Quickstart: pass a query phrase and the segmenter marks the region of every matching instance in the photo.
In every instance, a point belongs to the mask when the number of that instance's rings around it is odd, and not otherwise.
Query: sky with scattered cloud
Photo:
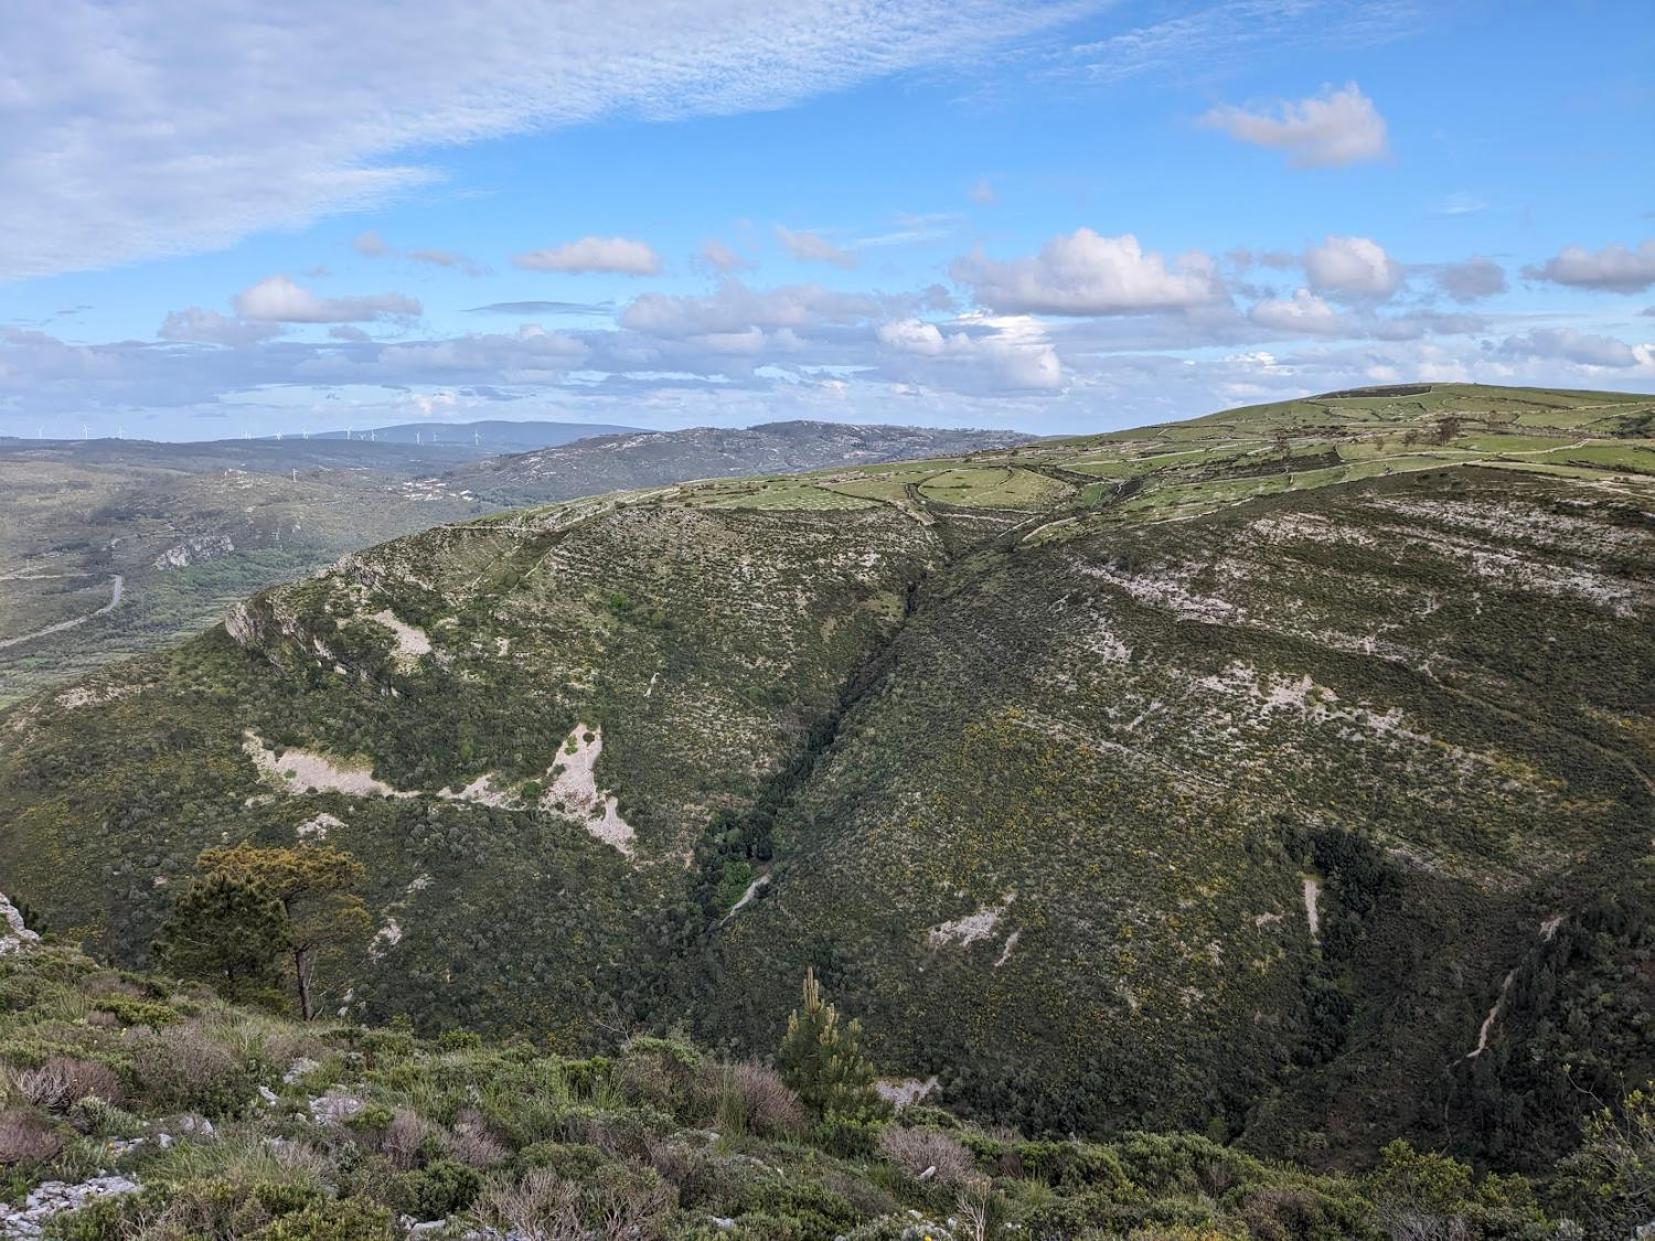
[[[1490,0],[1171,0],[621,0],[293,3],[59,0],[15,9],[0,51],[0,434],[126,433],[180,439],[372,426],[415,419],[547,418],[668,428],[797,418],[1012,427],[1052,433],[1103,430],[1361,383],[1455,380],[1655,391],[1655,7],[1629,2],[1507,5]]]

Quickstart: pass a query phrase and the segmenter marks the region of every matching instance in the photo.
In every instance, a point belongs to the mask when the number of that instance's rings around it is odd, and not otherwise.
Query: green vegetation
[[[735,1059],[772,1054],[807,970],[862,1024],[863,1054],[976,1124],[1116,1141],[1141,1130],[1197,1132],[1228,1149],[1320,1169],[1370,1169],[1393,1138],[1495,1171],[1545,1174],[1576,1150],[1597,1109],[1655,1073],[1650,983],[1655,650],[1655,479],[1626,465],[1649,446],[1650,398],[1426,385],[1233,411],[1205,420],[922,462],[843,465],[812,475],[683,483],[449,524],[354,555],[322,574],[254,595],[214,631],[11,708],[0,720],[0,875],[58,934],[140,969],[205,849],[325,845],[357,859],[366,921],[317,969],[312,1010],[374,1025],[405,1019],[421,1037],[527,1035],[572,1061],[615,1052],[619,1032],[676,1030]],[[839,1158],[867,1156],[870,1134],[844,1124],[817,1136]]]
[[[679,1039],[632,1037],[607,1058],[568,1058],[526,1037],[491,1044],[472,1036],[423,1041],[400,1029],[282,1020],[154,975],[116,973],[73,951],[48,944],[0,957],[0,1230],[39,1229],[49,1241],[180,1241],[199,1238],[328,1241],[389,1241],[419,1222],[424,1236],[623,1237],[641,1241],[930,1238],[934,1241],[1127,1237],[1147,1241],[1256,1237],[1375,1241],[1433,1236],[1485,1239],[1619,1238],[1646,1207],[1655,1147],[1647,1098],[1639,1094],[1593,1120],[1583,1152],[1547,1181],[1478,1174],[1452,1158],[1392,1142],[1371,1174],[1319,1175],[1186,1134],[1127,1133],[1109,1143],[1029,1138],[1003,1128],[989,1130],[921,1104],[864,1120],[851,1147],[843,1126],[808,1126],[801,1098],[758,1061],[724,1062]],[[121,1025],[120,1004],[143,1003],[152,1013],[144,1028]]]

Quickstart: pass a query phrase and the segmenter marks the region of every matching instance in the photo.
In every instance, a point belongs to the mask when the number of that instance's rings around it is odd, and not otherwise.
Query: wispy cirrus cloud
[[[485,274],[487,269],[464,254],[440,248],[399,249],[390,245],[373,229],[361,233],[353,239],[352,246],[357,253],[370,258],[399,258],[415,263],[458,271],[467,275],[476,276]]]
[[[298,0],[275,9],[259,0],[231,0],[208,6],[173,0],[116,6],[92,0],[13,6],[0,45],[0,183],[7,187],[7,228],[0,231],[0,279],[96,268],[147,257],[219,249],[258,229],[300,226],[322,215],[371,205],[441,176],[411,152],[620,115],[659,119],[765,110],[921,66],[944,66],[1073,19],[1087,4],[1010,0],[867,0],[849,23],[838,0],[800,0],[779,8],[767,0],[643,1],[618,6],[605,0],[570,0],[550,8],[502,0],[370,0],[347,5]]]
[[[1070,51],[1068,73],[1106,85],[1149,74],[1166,77],[1199,78],[1218,74],[1251,60],[1262,47],[1280,52],[1304,49],[1339,49],[1382,44],[1405,36],[1419,27],[1423,10],[1416,0],[1233,0],[1206,4],[1178,16],[1125,29],[1105,38],[1078,45]]]
[[[793,230],[778,224],[773,228],[777,241],[790,256],[798,261],[823,263],[849,270],[857,266],[858,260],[855,254],[811,230]]]

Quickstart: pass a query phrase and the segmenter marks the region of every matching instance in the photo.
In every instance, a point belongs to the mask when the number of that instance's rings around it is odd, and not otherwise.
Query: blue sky
[[[197,438],[428,419],[547,418],[665,427],[792,418],[1020,427],[1049,433],[1105,429],[1352,384],[1433,378],[1655,391],[1655,7],[1645,3],[1441,3],[1254,0],[1053,4],[859,0],[558,3],[253,4],[66,1],[23,9],[0,52],[0,384],[0,432]]]

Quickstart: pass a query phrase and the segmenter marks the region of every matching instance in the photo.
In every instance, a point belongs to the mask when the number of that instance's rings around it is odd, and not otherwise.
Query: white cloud
[[[777,224],[775,231],[776,238],[790,256],[799,261],[826,263],[846,269],[854,268],[857,264],[857,257],[812,231],[795,231]]]
[[[412,262],[460,271],[472,276],[484,274],[485,269],[467,256],[453,251],[435,248],[400,250],[388,244],[376,231],[368,230],[353,238],[352,247],[358,253],[368,258],[398,257]]]
[[[1392,260],[1381,246],[1370,238],[1349,236],[1327,236],[1322,243],[1307,250],[1304,256],[1305,273],[1312,289],[1337,296],[1380,299],[1388,297],[1400,287],[1405,275],[1401,265]]]
[[[997,192],[988,178],[984,177],[979,179],[968,189],[967,198],[974,204],[985,206],[995,204],[998,200]]]
[[[980,250],[954,261],[949,271],[955,282],[972,287],[978,303],[998,312],[1012,314],[1103,315],[1184,309],[1221,299],[1225,295],[1212,258],[1200,253],[1185,254],[1170,264],[1158,253],[1143,251],[1135,235],[1103,236],[1086,227],[1051,239],[1036,256],[1006,261],[991,260]]]
[[[1519,359],[1532,358],[1562,360],[1592,367],[1623,368],[1637,366],[1641,359],[1633,346],[1613,337],[1581,333],[1571,329],[1534,329],[1522,335],[1509,337],[1501,345],[1499,351],[1502,356]]]
[[[951,364],[983,368],[992,379],[991,387],[1045,391],[1059,390],[1063,385],[1063,368],[1056,350],[1042,323],[1027,316],[978,315],[965,316],[947,332],[930,322],[912,318],[879,324],[875,330],[876,340],[888,350]]]
[[[572,273],[608,273],[641,276],[656,275],[662,270],[662,261],[656,251],[644,241],[620,237],[587,236],[560,246],[516,255],[512,263],[520,269]]]
[[[751,328],[802,328],[825,322],[852,323],[878,313],[880,302],[871,296],[833,292],[813,284],[785,286],[763,291],[751,290],[738,279],[724,281],[712,296],[680,296],[655,293],[643,294],[626,307],[619,318],[623,328],[672,339],[715,333],[741,332]]]
[[[1218,0],[1176,17],[1131,29],[1072,49],[1081,77],[1108,84],[1151,73],[1167,79],[1204,77],[1241,66],[1248,66],[1263,53],[1279,58],[1294,53],[1305,63],[1329,51],[1377,45],[1400,38],[1417,28],[1422,6],[1410,0]]]
[[[849,23],[840,0],[711,0],[691,5],[668,0],[566,0],[550,7],[511,0],[294,0],[274,8],[263,0],[148,0],[140,5],[60,0],[8,6],[0,55],[0,184],[7,187],[7,227],[0,231],[0,279],[93,268],[140,258],[221,248],[258,229],[301,226],[323,214],[366,206],[439,176],[405,153],[620,115],[659,119],[765,110],[921,65],[955,65],[985,49],[1073,18],[1074,6],[1025,4],[1014,0],[867,0]]]
[[[1569,246],[1540,266],[1524,268],[1524,276],[1570,286],[1630,294],[1640,292],[1655,284],[1655,240],[1645,240],[1634,249],[1618,244],[1611,244],[1596,252],[1577,246]]]
[[[232,304],[239,318],[251,322],[324,324],[412,318],[423,313],[419,300],[395,293],[337,298],[321,298],[294,283],[286,275],[277,274],[234,295]]]
[[[697,263],[704,268],[721,275],[726,275],[737,271],[749,269],[754,266],[752,260],[733,249],[719,239],[713,238],[705,241],[699,249],[696,256]]]
[[[1504,269],[1495,261],[1479,256],[1461,262],[1444,264],[1437,268],[1434,279],[1445,294],[1457,302],[1466,303],[1507,291],[1507,281]]]
[[[1346,330],[1341,315],[1323,299],[1302,287],[1289,299],[1269,299],[1256,303],[1248,313],[1249,318],[1261,327],[1290,334],[1334,335]]]
[[[1203,124],[1218,129],[1245,143],[1288,152],[1290,165],[1296,168],[1330,168],[1380,160],[1388,155],[1386,123],[1371,101],[1353,82],[1340,90],[1325,88],[1321,94],[1298,101],[1282,101],[1271,110],[1251,111],[1231,105],[1215,107],[1200,118]]]
[[[246,346],[279,334],[281,327],[267,322],[252,323],[222,315],[218,312],[192,306],[184,310],[169,312],[157,334],[161,339],[173,342],[205,343],[236,347]]]

